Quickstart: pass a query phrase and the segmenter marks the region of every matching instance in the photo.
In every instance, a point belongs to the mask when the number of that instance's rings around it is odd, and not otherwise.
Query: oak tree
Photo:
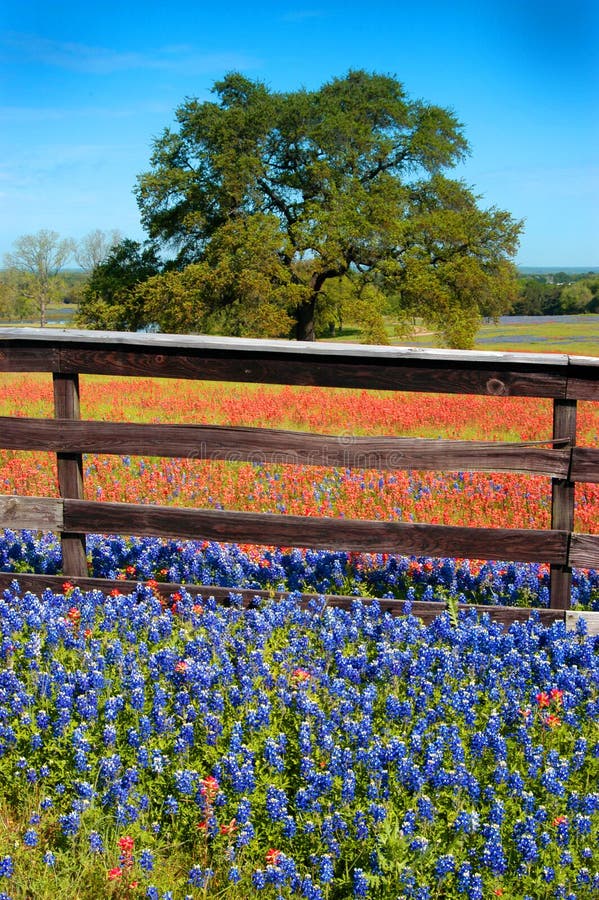
[[[353,315],[369,319],[368,331],[383,341],[382,317],[391,297],[397,313],[406,321],[417,315],[441,331],[452,346],[470,346],[481,316],[503,313],[515,294],[515,270],[510,260],[516,251],[521,224],[503,210],[481,208],[478,197],[463,183],[444,174],[464,158],[469,149],[460,123],[450,110],[408,97],[401,83],[391,76],[353,71],[312,91],[276,92],[235,72],[213,85],[214,101],[186,100],[176,111],[177,126],[155,140],[150,170],[139,176],[136,192],[143,224],[149,235],[172,260],[166,271],[137,288],[139,304],[151,306],[166,330],[202,331],[216,326],[238,334],[293,336],[313,341],[318,323],[329,319],[336,291],[354,299]]]

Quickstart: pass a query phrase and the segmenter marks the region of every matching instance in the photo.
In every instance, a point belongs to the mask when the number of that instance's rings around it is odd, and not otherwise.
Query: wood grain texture
[[[575,484],[568,475],[566,478],[556,478],[552,480],[551,528],[572,533],[574,525],[575,497]],[[554,399],[553,404],[553,439],[558,440],[564,438],[568,439],[570,448],[576,444],[577,413],[577,401],[572,399],[564,400]],[[553,563],[550,572],[550,608],[569,608],[571,601],[572,579],[571,567],[566,563]]]
[[[0,495],[0,517],[1,527],[12,529],[27,529],[58,532],[62,531],[64,525],[62,500],[51,498],[25,497],[13,495]]]
[[[53,387],[55,414],[56,418],[63,422],[70,420],[80,420],[80,395],[78,374],[53,373]],[[58,452],[56,456],[57,474],[61,497],[80,499],[84,498],[82,454],[75,452]],[[61,535],[61,545],[64,571],[70,575],[87,576],[86,541],[85,534],[80,532],[74,533],[65,530]]]
[[[578,533],[573,533],[571,539],[569,553],[569,565],[582,568],[599,568],[599,535],[595,535]]]
[[[568,379],[566,395],[567,399],[599,401],[599,357],[569,356]]]
[[[282,464],[407,470],[418,469],[457,471],[519,472],[565,478],[569,472],[570,451],[559,447],[549,449],[540,442],[512,443],[385,437],[361,437],[325,435],[259,428],[123,423],[0,417],[0,444],[8,449],[47,450],[69,454],[91,453],[190,458]]]
[[[0,329],[0,353],[30,353],[33,346],[42,352],[58,353],[58,369],[55,356],[47,357],[51,371],[122,375],[127,377],[146,376],[227,380],[254,382],[454,393],[475,393],[496,396],[566,397],[568,356],[555,354],[526,354],[468,351],[429,350],[411,347],[367,347],[363,345],[277,341],[173,335],[144,335],[108,332],[85,332],[72,330]],[[16,365],[23,365],[14,357]]]
[[[36,341],[29,345],[0,338],[0,372],[54,372],[60,370],[59,348],[50,346],[43,342]],[[1,332],[7,329],[0,329]]]
[[[586,633],[589,635],[599,635],[599,612],[573,611],[566,611],[566,626],[568,630],[576,630],[579,620],[583,620],[586,627]]]
[[[178,509],[154,505],[65,500],[64,523],[67,531],[147,535],[233,542],[387,553],[410,555],[450,556],[518,561],[538,561],[566,564],[567,536],[566,532],[518,529],[487,529],[393,522],[369,521],[198,509]]]
[[[574,447],[572,453],[571,479],[575,482],[586,482],[599,483],[599,449],[595,448],[579,447]]]

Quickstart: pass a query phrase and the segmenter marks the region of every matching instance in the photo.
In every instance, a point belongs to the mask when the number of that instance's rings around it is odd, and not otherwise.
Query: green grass
[[[485,322],[477,334],[474,349],[489,351],[532,353],[559,353],[577,355],[599,356],[599,315],[580,315],[576,316],[552,317],[548,322],[547,317],[539,317],[538,322],[530,318],[524,322],[517,321],[502,323]],[[397,346],[408,346],[440,348],[445,346],[439,335],[418,325],[416,333],[405,337],[397,337],[394,330],[395,321],[389,316],[385,323],[390,343]],[[335,338],[322,338],[336,342],[361,342],[361,329],[349,323]]]

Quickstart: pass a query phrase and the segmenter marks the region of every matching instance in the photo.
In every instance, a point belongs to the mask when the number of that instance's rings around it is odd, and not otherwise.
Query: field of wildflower
[[[395,618],[359,598],[348,611],[314,600],[306,609],[296,594],[280,602],[263,598],[244,611],[236,587],[400,597],[410,600],[458,598],[467,602],[547,606],[548,567],[496,561],[442,560],[96,535],[88,539],[90,573],[140,580],[134,593],[83,591],[66,582],[60,592],[26,593],[19,585],[20,572],[60,572],[60,545],[53,535],[6,531],[0,541],[0,568],[15,574],[0,603],[0,900],[113,897],[164,900],[271,898],[409,900],[593,900],[599,893],[599,639],[559,623],[544,628],[536,618],[504,628],[472,610],[441,614],[427,627],[410,614]],[[99,499],[478,525],[548,527],[549,479],[458,473],[388,473],[207,461],[85,457],[87,496]],[[116,379],[82,380],[82,417],[118,420],[265,425],[335,434],[381,434],[536,441],[551,434],[551,404],[536,400],[440,398],[249,386],[144,381],[135,396]],[[57,495],[51,459],[43,454],[4,452],[0,460],[1,493]],[[0,414],[52,415],[51,382],[43,376],[3,377]],[[163,598],[152,580],[231,587],[228,605],[179,590]],[[578,486],[576,530],[597,533],[597,485]],[[599,608],[598,572],[575,571],[573,602],[581,608]],[[580,403],[579,442],[591,447],[599,442],[599,410]]]

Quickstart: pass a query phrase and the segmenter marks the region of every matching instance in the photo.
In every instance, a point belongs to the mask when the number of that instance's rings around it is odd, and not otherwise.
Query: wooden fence
[[[563,618],[570,605],[571,568],[599,566],[599,535],[573,533],[575,482],[599,482],[599,449],[576,446],[577,401],[599,401],[599,358],[548,354],[450,351],[324,343],[305,343],[191,336],[0,328],[0,372],[52,372],[55,418],[0,417],[0,448],[55,452],[60,498],[0,496],[2,527],[55,531],[61,535],[64,576],[83,585],[110,587],[109,581],[89,579],[84,538],[87,533],[115,533],[384,553],[543,562],[551,566],[551,608],[542,614],[547,620]],[[551,529],[474,528],[402,522],[368,521],[85,501],[82,456],[84,452],[388,469],[496,472],[515,472],[547,476],[552,482]],[[550,398],[553,402],[553,434],[539,436],[539,441],[522,443],[437,440],[390,437],[341,437],[256,428],[81,421],[78,378],[82,373],[121,376],[133,380],[140,376],[370,389],[397,392],[400,404],[402,391]],[[31,587],[54,583],[59,577],[19,575],[19,581]],[[494,609],[498,619],[522,618],[522,611]],[[438,603],[418,605],[427,617],[426,606],[438,610]],[[15,577],[2,573],[0,586]],[[401,603],[391,601],[387,605],[401,610]]]

